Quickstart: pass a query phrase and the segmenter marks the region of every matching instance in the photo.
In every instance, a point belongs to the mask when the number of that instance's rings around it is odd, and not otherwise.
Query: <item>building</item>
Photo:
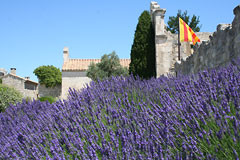
[[[14,88],[20,92],[23,96],[24,98],[28,97],[32,98],[37,99],[38,95],[38,83],[34,81],[30,80],[29,76],[24,78],[16,75],[16,68],[11,68],[10,73],[6,74],[2,77],[2,83],[6,85]]]
[[[67,96],[69,88],[81,89],[82,88],[92,80],[86,76],[86,71],[91,63],[98,63],[102,60],[100,59],[70,59],[69,56],[69,49],[66,47],[64,47],[63,54],[63,58],[64,60],[62,68],[62,98],[67,98]],[[120,64],[124,67],[129,67],[130,61],[130,59],[120,59]]]

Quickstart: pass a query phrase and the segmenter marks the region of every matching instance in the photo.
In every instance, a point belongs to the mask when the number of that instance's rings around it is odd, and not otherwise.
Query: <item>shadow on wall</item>
[[[45,97],[49,96],[56,97],[60,97],[61,95],[61,90],[62,86],[60,85],[58,85],[54,87],[47,87],[44,85],[39,85],[38,88],[38,98],[41,97]]]

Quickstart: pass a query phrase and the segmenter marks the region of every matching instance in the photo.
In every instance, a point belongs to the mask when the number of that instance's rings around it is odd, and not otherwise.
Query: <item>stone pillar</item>
[[[181,59],[187,60],[185,59],[191,55],[193,51],[192,52],[191,45],[193,43],[189,42],[182,42],[181,45],[181,49],[180,53],[181,51],[180,55]]]
[[[16,68],[10,68],[10,72],[11,74],[16,75]]]
[[[63,56],[64,62],[69,60],[69,51],[68,47],[64,47],[63,52]]]
[[[240,5],[238,5],[238,6],[234,8],[233,12],[235,16],[234,21],[233,19],[232,25],[234,29],[237,29],[237,31],[240,31]]]
[[[153,24],[155,31],[155,38],[156,56],[156,77],[158,77],[163,74],[167,74],[169,70],[170,66],[170,57],[169,53],[170,53],[168,50],[173,48],[166,46],[167,36],[165,32],[164,16],[165,16],[166,9],[161,9],[157,2],[151,2],[151,8],[150,6],[151,11],[151,15]]]
[[[234,12],[235,17],[232,23],[232,27],[234,31],[234,36],[233,45],[235,58],[240,57],[240,5],[238,5],[238,6],[234,8],[233,12]]]

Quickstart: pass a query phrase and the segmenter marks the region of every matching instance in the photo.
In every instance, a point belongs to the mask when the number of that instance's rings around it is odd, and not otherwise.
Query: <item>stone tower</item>
[[[171,47],[166,46],[167,36],[165,33],[165,31],[164,26],[165,28],[164,19],[166,9],[161,9],[157,2],[151,2],[150,10],[152,21],[154,27],[155,33],[155,38],[156,56],[156,76],[158,77],[162,74],[166,74],[168,70],[169,66],[169,56],[167,53],[168,51]]]

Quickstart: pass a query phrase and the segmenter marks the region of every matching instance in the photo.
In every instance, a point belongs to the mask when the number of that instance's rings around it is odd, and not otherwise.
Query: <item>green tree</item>
[[[57,85],[60,85],[62,80],[62,75],[60,69],[55,67],[56,66],[49,65],[47,66],[41,66],[35,69],[33,73],[38,77],[39,81],[40,84],[44,84],[47,87],[53,87]]]
[[[182,14],[182,11],[180,10],[178,10],[177,16],[170,16],[168,21],[167,24],[168,24],[167,29],[169,31],[172,33],[178,33],[179,29],[179,16],[182,20],[183,18],[183,21],[187,23],[190,28],[195,32],[199,32],[201,27],[200,25],[199,27],[199,21],[200,23],[199,16],[193,15],[191,19],[186,10]]]
[[[96,64],[92,63],[90,65],[88,68],[87,72],[87,76],[93,80],[95,81],[98,80],[102,80],[112,76],[117,76],[124,75],[124,76],[128,75],[128,70],[126,67],[122,67],[120,64],[120,62],[119,58],[114,51],[112,53],[108,54],[104,54],[101,58],[101,62]]]
[[[22,94],[13,88],[7,86],[2,84],[0,84],[0,112],[6,111],[5,110],[10,104],[14,104],[13,105],[17,103],[17,102],[21,102],[23,97]]]
[[[137,75],[143,78],[147,79],[156,76],[155,53],[155,40],[154,29],[151,21],[151,17],[148,11],[144,11],[140,16],[139,18],[134,37],[134,41],[131,50],[131,61],[129,69],[129,73],[134,75],[135,76]]]

